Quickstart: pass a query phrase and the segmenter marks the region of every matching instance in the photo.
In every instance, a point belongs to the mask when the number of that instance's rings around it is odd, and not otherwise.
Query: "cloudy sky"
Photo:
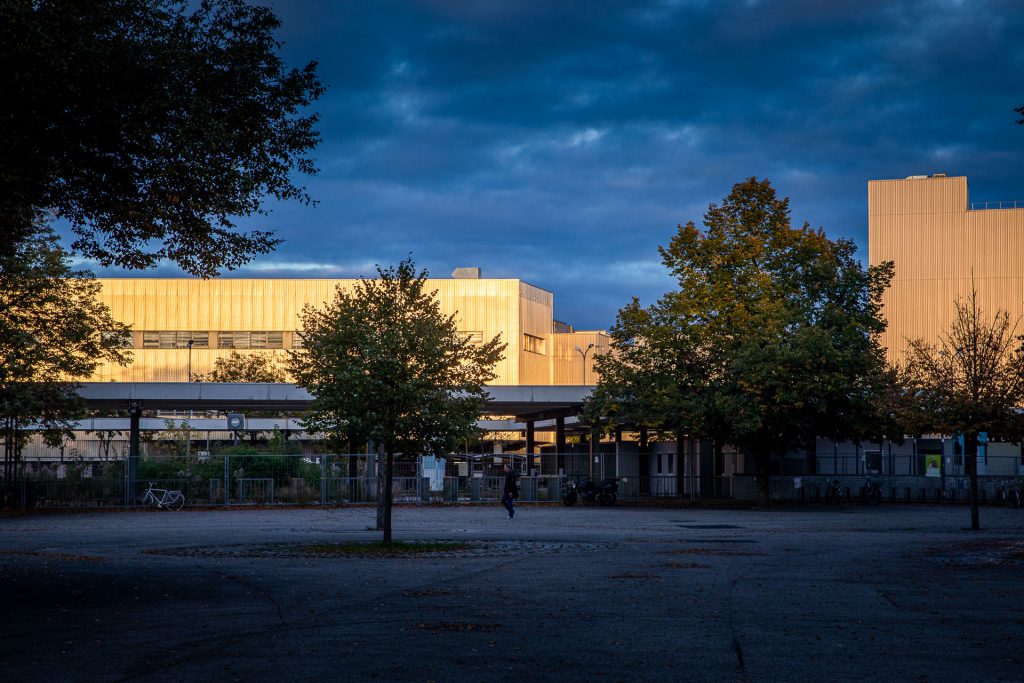
[[[323,141],[315,155],[322,172],[306,182],[319,206],[274,205],[272,214],[242,225],[275,229],[287,242],[235,276],[342,277],[373,274],[373,263],[393,263],[408,254],[438,277],[458,266],[480,266],[490,277],[518,277],[555,292],[556,316],[583,328],[607,328],[631,295],[649,303],[670,286],[656,254],[681,222],[700,221],[707,204],[724,198],[733,183],[751,176],[768,177],[791,202],[794,220],[824,227],[830,237],[854,239],[866,259],[866,180],[939,172],[968,176],[972,201],[1024,200],[1024,131],[1013,108],[1024,104],[1024,4],[1017,0],[908,2],[853,0],[613,2],[425,0],[421,2],[277,0],[286,57],[293,65],[317,58],[328,92],[318,104]]]

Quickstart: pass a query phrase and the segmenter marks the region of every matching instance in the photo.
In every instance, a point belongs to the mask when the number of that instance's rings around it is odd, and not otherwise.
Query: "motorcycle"
[[[618,485],[618,479],[611,478],[603,480],[596,485],[592,480],[584,480],[578,478],[567,482],[563,490],[562,501],[565,506],[573,506],[580,498],[586,504],[614,505],[617,499]]]

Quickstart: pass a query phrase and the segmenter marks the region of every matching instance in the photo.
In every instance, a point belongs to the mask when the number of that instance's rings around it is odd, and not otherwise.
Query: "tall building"
[[[969,294],[973,285],[978,292],[980,305],[990,318],[999,309],[1006,310],[1015,321],[1024,313],[1024,201],[969,204],[967,177],[948,177],[944,173],[930,176],[914,176],[899,180],[878,180],[868,182],[869,216],[869,260],[871,265],[893,260],[896,274],[891,287],[884,295],[884,312],[890,324],[882,339],[891,362],[904,360],[909,339],[921,338],[934,343],[955,319],[954,301]]]
[[[325,279],[210,279],[116,278],[101,280],[100,301],[109,306],[115,319],[133,327],[133,363],[127,368],[108,363],[100,366],[90,381],[188,381],[189,367],[193,375],[210,373],[216,359],[232,352],[272,354],[283,360],[287,350],[301,345],[299,314],[305,306],[321,307],[334,296],[336,287],[351,289],[357,280]],[[481,279],[479,268],[457,268],[451,279],[429,279],[428,288],[436,291],[444,314],[455,314],[460,332],[479,343],[498,335],[507,345],[504,361],[498,363],[496,385],[594,384],[594,358],[608,348],[609,338],[603,331],[577,331],[553,318],[553,294],[518,279]]]

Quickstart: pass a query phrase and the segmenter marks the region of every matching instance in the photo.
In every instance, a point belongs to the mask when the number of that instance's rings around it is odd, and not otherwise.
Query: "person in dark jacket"
[[[508,511],[508,519],[513,518],[515,514],[514,501],[519,495],[519,491],[516,482],[516,474],[511,466],[506,464],[504,467],[505,475],[505,480],[503,492],[502,503]]]

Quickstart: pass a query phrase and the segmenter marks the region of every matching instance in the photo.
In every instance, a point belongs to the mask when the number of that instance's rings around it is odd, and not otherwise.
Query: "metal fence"
[[[236,506],[331,505],[374,502],[377,498],[377,481],[373,459],[363,454],[295,455],[241,455],[144,457],[139,460],[136,479],[127,493],[124,461],[35,462],[22,464],[14,488],[22,508],[117,507],[142,505],[147,487],[182,491],[188,507]],[[684,473],[643,476],[615,470],[615,466],[596,467],[587,454],[537,455],[532,473],[524,456],[485,455],[448,456],[444,468],[427,477],[417,458],[405,457],[395,461],[392,496],[398,503],[443,503],[494,502],[501,498],[504,479],[501,464],[513,459],[522,474],[519,483],[522,502],[558,502],[568,481],[575,478],[601,480],[601,474],[617,480],[619,501],[754,499],[757,487],[753,475],[703,475],[684,468]],[[891,467],[883,465],[880,477],[885,501],[966,501],[966,477],[950,455],[950,469],[940,473],[930,456],[900,456],[888,462],[906,464],[907,474],[889,474]],[[858,497],[865,480],[863,454],[857,458],[830,458],[830,464],[846,465],[812,475],[772,476],[770,484],[772,499],[811,502],[822,499],[828,478],[838,478],[852,501]],[[1011,469],[1013,473],[981,475],[981,496],[984,501],[994,501],[1001,487],[1020,485],[1016,462],[998,462],[990,455],[987,470]]]

